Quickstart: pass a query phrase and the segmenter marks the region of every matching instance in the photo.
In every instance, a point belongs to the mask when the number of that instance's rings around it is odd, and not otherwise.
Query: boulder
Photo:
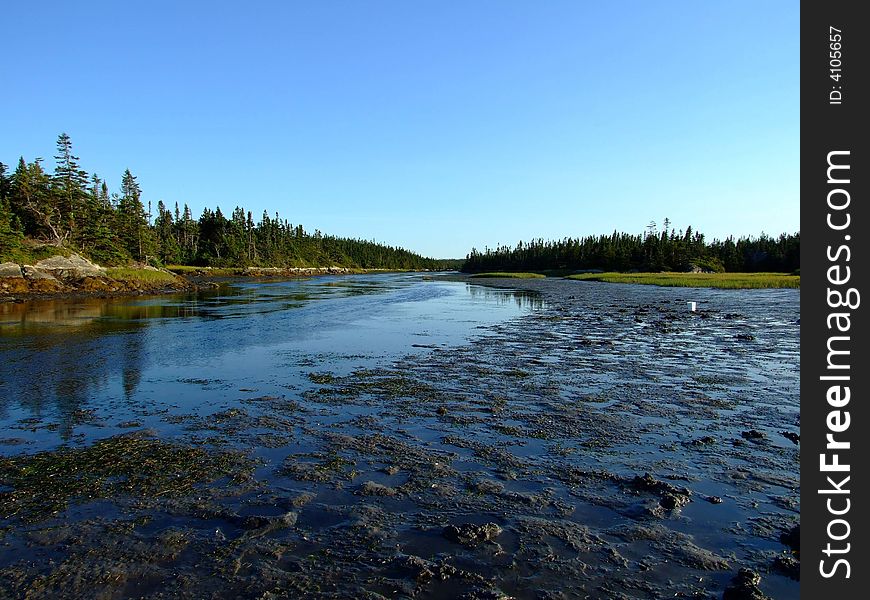
[[[43,280],[48,281],[58,282],[57,278],[48,272],[44,271],[33,265],[24,265],[22,268],[23,274],[26,279],[33,281]]]
[[[29,292],[34,293],[52,293],[62,290],[64,286],[59,280],[49,273],[41,270],[31,265],[23,265],[22,270],[25,278],[29,284]]]
[[[45,259],[36,263],[35,267],[41,271],[51,273],[55,278],[80,280],[86,277],[104,277],[107,271],[102,267],[76,254],[71,254],[69,257],[55,256]]]
[[[21,268],[17,263],[9,262],[0,263],[0,277],[22,278],[23,274]]]

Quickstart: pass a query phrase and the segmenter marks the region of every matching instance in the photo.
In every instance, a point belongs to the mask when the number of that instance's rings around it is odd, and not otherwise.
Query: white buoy
[[[690,301],[692,302],[688,302],[688,304],[690,312],[696,312],[697,303],[694,301]]]

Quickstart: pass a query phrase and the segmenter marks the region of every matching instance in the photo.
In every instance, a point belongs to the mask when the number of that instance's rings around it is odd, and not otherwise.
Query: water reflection
[[[489,302],[495,302],[500,304],[512,302],[516,303],[517,307],[524,310],[539,310],[545,305],[540,294],[533,291],[511,290],[504,290],[496,288],[470,284],[466,284],[468,291],[472,298],[479,299]]]
[[[0,428],[24,432],[48,429],[67,441],[95,409],[102,420],[116,423],[138,408],[193,401],[188,398],[235,398],[233,390],[261,387],[264,381],[281,391],[305,379],[315,361],[319,370],[335,370],[334,356],[398,357],[417,348],[462,342],[479,325],[502,320],[543,305],[537,295],[452,283],[423,281],[419,276],[399,275],[257,282],[249,280],[206,293],[141,298],[55,300],[0,304]],[[215,386],[192,386],[183,382],[192,379],[219,383]],[[44,420],[54,427],[30,423],[31,419]]]

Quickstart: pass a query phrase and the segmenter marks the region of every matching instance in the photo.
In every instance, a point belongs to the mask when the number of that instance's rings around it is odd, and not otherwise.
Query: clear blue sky
[[[102,175],[116,191],[125,167],[138,176],[145,200],[188,203],[197,217],[206,205],[230,212],[238,203],[259,217],[265,208],[311,230],[388,242],[436,257],[463,257],[472,246],[620,231],[637,233],[667,217],[680,229],[690,225],[711,237],[799,230],[799,3],[795,1],[445,1],[355,1],[213,2],[18,2],[4,3],[0,105],[0,161],[14,166],[19,156],[52,158],[58,133],[68,132],[85,169]]]

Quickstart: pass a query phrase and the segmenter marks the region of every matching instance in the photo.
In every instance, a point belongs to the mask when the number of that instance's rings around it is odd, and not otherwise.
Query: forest
[[[324,235],[318,229],[312,233],[278,215],[264,212],[256,222],[251,212],[236,206],[227,217],[219,207],[204,210],[198,218],[194,218],[187,204],[168,206],[161,200],[156,207],[143,203],[141,187],[129,169],[124,172],[118,192],[110,192],[105,180],[82,169],[79,158],[74,155],[70,137],[64,133],[58,137],[54,172],[47,172],[40,157],[28,162],[22,156],[14,170],[0,162],[0,261],[22,262],[28,258],[28,248],[38,243],[75,250],[104,265],[125,265],[134,262],[162,265],[194,265],[224,267],[264,266],[278,267],[333,266],[394,269],[435,269],[444,267],[443,261],[423,257],[407,250],[370,241]]]
[[[698,270],[712,272],[800,272],[800,233],[783,234],[776,238],[762,234],[757,237],[729,238],[707,242],[704,235],[688,227],[683,232],[673,229],[669,220],[665,218],[661,232],[653,221],[647,226],[645,234],[634,235],[615,231],[611,234],[549,241],[535,239],[530,242],[519,242],[515,248],[500,246],[493,249],[487,248],[482,252],[473,248],[462,267],[463,272],[476,273],[494,271],[572,271],[593,270],[625,272],[630,271],[654,272]]]

